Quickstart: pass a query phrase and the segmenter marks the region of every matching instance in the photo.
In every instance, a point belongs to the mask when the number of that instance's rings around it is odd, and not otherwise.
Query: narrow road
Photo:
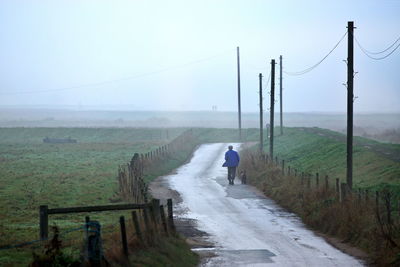
[[[363,266],[358,260],[337,250],[311,231],[306,229],[298,217],[284,210],[269,199],[265,197],[252,187],[247,185],[242,185],[237,178],[234,185],[228,185],[226,177],[226,168],[221,167],[228,144],[204,144],[198,148],[190,162],[179,168],[175,174],[165,177],[170,187],[179,193],[183,201],[178,208],[186,212],[179,215],[186,219],[195,219],[198,229],[207,233],[209,241],[214,244],[214,248],[197,249],[198,253],[213,252],[216,256],[209,259],[202,265],[207,266],[336,266]],[[235,149],[239,146],[234,144]]]

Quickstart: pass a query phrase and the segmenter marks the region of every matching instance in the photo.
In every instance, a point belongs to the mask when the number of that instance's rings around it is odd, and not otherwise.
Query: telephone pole
[[[280,135],[283,135],[283,108],[282,97],[283,99],[282,92],[282,55],[280,55],[280,87]]]
[[[270,154],[271,160],[273,157],[273,149],[274,129],[274,112],[275,92],[275,61],[273,58],[271,61],[271,88],[270,97],[271,95],[270,102]]]
[[[346,177],[348,189],[352,190],[353,162],[353,105],[354,97],[353,90],[354,68],[354,56],[353,52],[354,48],[354,21],[348,21],[348,27],[347,25],[348,31],[347,35],[348,37],[348,46],[347,69],[347,173]]]
[[[263,106],[262,89],[262,75],[260,72],[259,77],[259,98],[260,116],[260,151],[262,154],[263,150]]]
[[[240,62],[239,51],[239,47],[237,47],[237,73],[238,91],[238,118],[239,136],[239,140],[242,140],[241,121],[241,100],[240,83]]]

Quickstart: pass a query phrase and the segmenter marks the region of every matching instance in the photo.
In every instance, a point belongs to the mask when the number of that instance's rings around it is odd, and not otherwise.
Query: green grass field
[[[284,160],[293,168],[312,174],[319,172],[321,176],[329,175],[332,178],[340,178],[344,183],[346,179],[346,148],[345,135],[328,130],[316,128],[284,128],[284,136],[275,136],[274,147],[275,155]],[[400,155],[400,145],[396,144],[384,144],[363,138],[355,138],[355,145],[353,151],[353,183],[355,187],[377,189],[388,186],[400,193],[400,162],[395,160]],[[269,151],[269,147],[266,143],[264,151]]]
[[[184,129],[170,129],[166,130],[154,129],[138,129],[52,128],[2,128],[0,132],[0,225],[0,246],[38,239],[38,205],[49,205],[49,208],[75,206],[108,204],[115,195],[118,187],[117,176],[118,165],[128,162],[135,152],[142,153],[149,151],[169,142],[173,138],[180,134]],[[60,226],[61,230],[81,226],[84,215],[59,215],[50,217],[49,225],[55,223]],[[30,252],[25,250],[0,251],[0,263],[24,263]],[[119,214],[111,213],[92,213],[93,218],[99,220],[105,225],[117,222]],[[56,138],[63,138],[70,137],[78,140],[78,144],[46,144],[41,141],[46,136]]]

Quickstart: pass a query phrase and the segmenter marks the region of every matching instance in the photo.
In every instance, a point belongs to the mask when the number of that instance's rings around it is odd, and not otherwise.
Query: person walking
[[[237,166],[239,165],[240,158],[238,152],[234,150],[232,145],[228,145],[228,150],[225,154],[225,162],[223,165],[223,166],[228,168],[228,180],[230,185],[234,185],[234,178],[235,180]]]

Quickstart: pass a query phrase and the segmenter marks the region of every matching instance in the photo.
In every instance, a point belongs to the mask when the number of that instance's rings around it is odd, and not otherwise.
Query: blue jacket
[[[229,167],[234,167],[238,166],[240,159],[238,152],[237,152],[233,150],[229,150],[225,153],[225,157],[226,163],[225,161],[224,166]]]

